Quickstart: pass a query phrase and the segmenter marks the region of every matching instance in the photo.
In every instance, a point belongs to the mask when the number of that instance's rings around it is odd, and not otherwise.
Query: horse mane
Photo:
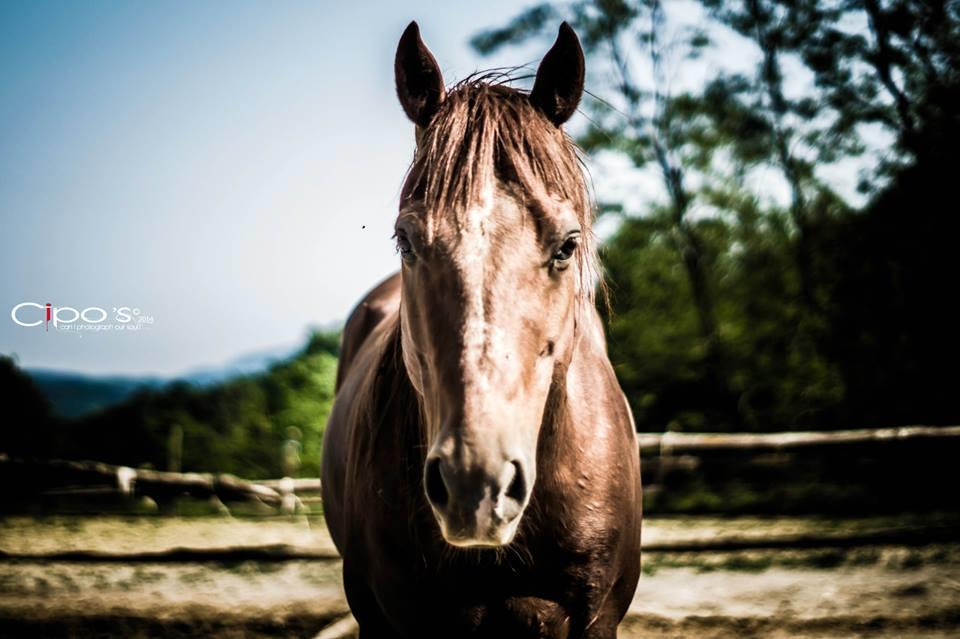
[[[558,198],[567,202],[575,211],[582,230],[581,249],[577,254],[580,270],[580,295],[593,304],[596,288],[605,292],[592,224],[595,210],[588,186],[587,172],[577,146],[563,130],[551,122],[529,101],[529,93],[506,85],[512,78],[501,72],[494,71],[471,76],[450,87],[430,125],[418,133],[418,147],[403,190],[402,199],[421,198],[427,210],[439,215],[462,216],[470,205],[479,199],[484,188],[494,179],[518,185],[520,193],[542,201]]]

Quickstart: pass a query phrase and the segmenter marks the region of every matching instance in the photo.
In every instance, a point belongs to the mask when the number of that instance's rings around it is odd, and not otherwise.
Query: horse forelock
[[[578,294],[592,304],[596,289],[604,290],[596,244],[592,229],[595,208],[589,190],[586,169],[575,144],[563,130],[551,122],[532,105],[526,92],[506,85],[504,74],[494,72],[472,76],[451,87],[429,126],[419,132],[417,150],[406,180],[401,198],[404,202],[418,201],[429,217],[427,226],[435,228],[439,218],[450,217],[458,227],[467,228],[477,223],[469,217],[476,214],[478,204],[489,198],[492,185],[499,182],[515,187],[512,191],[535,202],[563,201],[575,212],[582,231],[581,249],[577,255],[580,277]]]

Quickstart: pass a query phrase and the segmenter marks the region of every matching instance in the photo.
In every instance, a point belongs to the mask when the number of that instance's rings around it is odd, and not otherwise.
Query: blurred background
[[[0,332],[0,635],[15,636],[349,636],[352,631],[319,501],[320,448],[333,393],[341,325],[363,293],[399,266],[391,238],[402,177],[414,151],[413,129],[394,98],[392,58],[401,30],[415,18],[450,84],[480,69],[509,67],[525,88],[563,19],[576,28],[587,55],[587,93],[567,130],[584,151],[595,194],[610,303],[604,306],[610,356],[637,419],[645,485],[645,575],[625,628],[626,636],[953,636],[960,628],[960,542],[957,275],[956,147],[960,144],[960,4],[951,0],[652,0],[541,3],[493,0],[478,7],[429,2],[326,5],[305,2],[7,3],[0,6],[0,301],[6,313]]]

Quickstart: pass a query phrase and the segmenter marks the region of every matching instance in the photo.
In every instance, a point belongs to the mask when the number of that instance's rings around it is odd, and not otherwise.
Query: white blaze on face
[[[491,276],[498,267],[491,250],[492,232],[497,201],[492,179],[482,190],[477,202],[465,211],[459,231],[459,243],[455,263],[461,277],[464,293],[463,352],[461,362],[468,389],[465,410],[477,418],[483,415],[489,394],[496,386],[496,381],[517,379],[519,359],[510,355],[511,343],[502,327],[493,324],[487,314],[485,296],[491,283]],[[505,207],[512,206],[512,202],[503,202]]]
[[[509,264],[499,264],[500,248],[495,243],[501,215],[514,216],[520,211],[506,194],[503,201],[499,200],[492,178],[470,207],[458,216],[452,264],[460,283],[462,311],[460,368],[463,376],[463,422],[434,444],[435,451],[456,464],[459,472],[473,473],[481,469],[485,485],[475,487],[482,491],[470,522],[462,522],[468,530],[448,531],[446,518],[437,514],[445,538],[454,546],[502,545],[510,542],[516,532],[524,505],[506,494],[520,468],[510,460],[523,455],[528,443],[522,430],[511,428],[511,420],[525,421],[524,406],[513,399],[516,393],[509,394],[507,386],[521,382],[521,358],[515,355],[510,329],[497,323],[510,320],[512,299],[492,299],[492,295],[501,293],[506,274],[497,269],[509,268]],[[526,462],[530,469],[535,465],[531,459]]]
[[[460,273],[465,297],[462,362],[466,384],[470,387],[466,395],[467,402],[478,402],[482,411],[490,386],[489,373],[483,365],[483,361],[491,331],[487,321],[484,297],[490,250],[490,240],[486,227],[493,211],[494,201],[494,190],[491,182],[483,188],[479,200],[465,212],[460,231],[459,252],[456,260]],[[473,407],[468,405],[466,409],[470,412]]]

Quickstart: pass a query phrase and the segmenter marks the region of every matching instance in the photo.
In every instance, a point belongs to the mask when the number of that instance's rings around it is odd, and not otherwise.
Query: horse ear
[[[583,52],[577,35],[567,22],[563,22],[560,27],[557,39],[542,61],[538,69],[533,88],[529,97],[531,103],[543,112],[555,125],[560,126],[572,116],[576,109],[582,95],[584,87],[585,66]]]
[[[434,57],[421,39],[418,25],[414,20],[407,27],[400,39],[395,58],[395,72],[396,88],[399,100],[407,116],[418,126],[426,127],[437,111],[445,95],[444,83],[440,69]]]

